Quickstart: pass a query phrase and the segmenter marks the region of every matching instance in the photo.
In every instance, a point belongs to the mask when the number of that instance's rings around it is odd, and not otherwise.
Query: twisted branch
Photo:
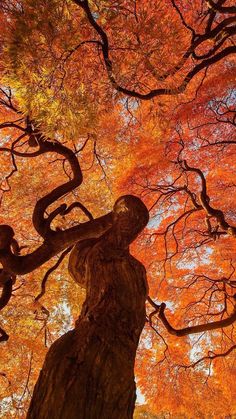
[[[207,331],[215,330],[216,329],[228,327],[236,321],[236,305],[232,314],[225,319],[193,326],[186,327],[181,329],[175,329],[169,322],[165,314],[166,305],[165,303],[157,304],[148,296],[148,302],[153,306],[155,310],[149,315],[149,321],[151,324],[152,317],[157,314],[159,318],[169,333],[175,336],[180,337],[192,334],[195,334]]]
[[[113,64],[109,54],[110,50],[109,42],[107,34],[98,23],[90,9],[88,0],[73,0],[77,5],[83,9],[91,26],[99,36],[101,41],[100,43],[105,66],[108,77],[112,85],[117,91],[129,96],[132,97],[143,100],[149,100],[157,96],[164,95],[176,95],[185,91],[189,83],[201,70],[210,66],[216,63],[229,55],[236,53],[236,49],[235,45],[226,47],[216,54],[215,53],[231,35],[235,35],[235,27],[228,26],[236,21],[234,16],[225,19],[219,23],[211,30],[212,24],[216,16],[216,14],[210,12],[210,17],[203,34],[196,34],[194,30],[184,21],[183,16],[173,0],[172,3],[173,6],[179,15],[183,24],[192,31],[192,37],[190,45],[177,65],[158,78],[162,80],[177,73],[183,66],[189,57],[202,60],[199,64],[195,64],[192,70],[188,72],[179,86],[170,89],[166,88],[159,88],[151,90],[147,93],[143,93],[130,89],[124,87],[120,85],[115,77],[113,69]],[[215,40],[219,39],[214,48],[205,55],[198,57],[194,50],[206,40]],[[235,8],[223,8],[219,5],[219,9],[225,13],[235,13]],[[149,61],[148,65],[152,73],[156,71],[155,70]],[[221,33],[223,37],[221,40]],[[212,0],[212,4],[215,5]]]
[[[202,189],[200,193],[200,200],[202,208],[203,209],[205,210],[207,217],[214,217],[217,221],[220,227],[225,231],[233,236],[236,236],[236,227],[229,224],[226,220],[223,211],[218,209],[213,208],[210,204],[210,199],[207,193],[207,186],[205,177],[202,171],[198,168],[191,167],[187,164],[186,160],[180,161],[179,159],[179,163],[184,171],[187,172],[192,172],[197,173],[201,180]],[[210,222],[208,218],[208,227]]]
[[[94,220],[91,213],[79,202],[73,203],[67,208],[66,204],[61,205],[50,213],[46,218],[45,215],[47,208],[57,200],[81,185],[83,178],[79,163],[75,153],[67,147],[59,143],[45,139],[39,131],[33,131],[32,124],[27,117],[27,123],[24,135],[29,135],[29,140],[28,142],[31,147],[39,147],[36,151],[29,153],[17,151],[14,147],[18,143],[14,142],[11,148],[2,147],[0,150],[8,152],[17,157],[31,158],[36,157],[45,153],[56,153],[63,156],[69,162],[72,172],[72,179],[65,183],[57,187],[40,199],[36,203],[33,213],[33,224],[36,230],[44,239],[44,243],[31,253],[24,256],[17,254],[12,251],[12,246],[15,242],[13,229],[7,225],[0,226],[0,262],[2,263],[3,269],[11,275],[24,275],[34,270],[65,249],[71,246],[80,240],[99,237],[102,234],[111,226],[112,220],[112,214],[110,213]],[[75,207],[79,207],[88,217],[90,221],[78,225],[61,231],[55,231],[51,229],[50,225],[53,219],[59,214],[64,215],[68,213]]]

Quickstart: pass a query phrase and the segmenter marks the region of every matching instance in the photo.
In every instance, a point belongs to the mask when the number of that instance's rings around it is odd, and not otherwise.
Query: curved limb
[[[211,54],[206,56],[199,64],[195,64],[192,70],[190,70],[179,85],[173,88],[158,88],[150,90],[148,93],[142,93],[136,90],[127,88],[119,84],[114,74],[113,64],[110,55],[110,49],[108,37],[106,33],[96,20],[90,8],[88,0],[74,0],[74,3],[83,9],[90,24],[98,35],[101,41],[101,46],[103,58],[108,78],[115,89],[120,92],[128,96],[143,100],[149,100],[157,96],[164,95],[176,95],[185,91],[189,83],[201,70],[210,66],[216,63],[225,57],[236,53],[236,46],[230,46],[226,47],[216,54],[215,53],[217,49],[212,49]],[[235,20],[235,16],[226,18],[212,29],[211,30],[212,24],[216,16],[215,14],[210,13],[209,19],[211,19],[211,23],[207,22],[205,30],[203,34],[196,34],[192,27],[187,26],[179,9],[176,5],[174,1],[172,1],[172,5],[179,15],[184,26],[191,30],[192,34],[192,38],[189,46],[179,63],[163,75],[163,79],[173,75],[182,69],[187,59],[192,56],[194,57],[195,49],[208,40],[216,39],[217,35],[223,34],[229,31],[229,36],[231,35],[232,27],[230,26]],[[224,8],[221,12],[227,13],[228,8]],[[232,9],[229,13],[235,13],[235,8]],[[222,8],[219,4],[218,8]],[[232,34],[236,33],[233,30]],[[151,71],[153,74],[153,69]]]
[[[224,319],[216,321],[193,326],[186,327],[181,329],[177,329],[172,326],[169,322],[165,314],[166,305],[165,303],[157,304],[148,296],[148,302],[155,308],[154,312],[149,315],[149,321],[151,322],[152,317],[156,314],[158,314],[158,316],[169,333],[175,336],[180,337],[188,335],[193,334],[204,332],[227,327],[234,323],[236,320],[236,305],[234,310],[231,315]]]
[[[93,220],[92,214],[79,202],[73,203],[67,208],[66,204],[61,205],[45,217],[45,212],[49,206],[57,200],[73,190],[81,184],[83,179],[79,163],[75,153],[67,147],[57,142],[46,139],[37,131],[33,131],[32,124],[27,117],[24,135],[29,135],[28,143],[32,147],[39,147],[36,151],[29,153],[19,151],[14,148],[18,142],[14,142],[11,148],[2,147],[0,151],[6,151],[17,157],[31,158],[39,156],[45,153],[56,153],[63,156],[69,162],[72,172],[72,179],[55,188],[39,200],[36,204],[33,213],[33,224],[36,230],[44,239],[44,243],[31,253],[24,256],[19,255],[19,251],[15,252],[11,247],[16,242],[14,238],[14,230],[8,225],[0,226],[0,261],[4,269],[11,274],[17,275],[18,274],[23,275],[28,273],[39,267],[54,256],[78,241],[94,237],[98,237],[102,234],[111,226],[112,218],[111,213]],[[86,215],[90,221],[78,225],[61,231],[53,231],[50,226],[53,219],[59,214],[64,215],[68,213],[75,207],[80,208]]]
[[[207,186],[205,177],[202,171],[198,168],[191,167],[187,164],[186,160],[181,161],[179,159],[179,163],[183,171],[188,172],[192,172],[197,173],[201,180],[201,183],[202,189],[200,193],[200,201],[203,209],[205,210],[207,217],[213,217],[216,219],[220,227],[225,231],[233,236],[236,236],[236,227],[231,225],[226,221],[225,216],[222,210],[217,209],[213,208],[210,204],[210,199],[207,193]],[[208,224],[209,222],[209,218],[208,219]]]
[[[99,237],[112,226],[112,212],[105,215],[98,218],[67,229],[63,231],[54,232],[45,239],[44,243],[31,253],[23,256],[13,254],[11,250],[0,250],[0,261],[2,264],[4,269],[13,274],[20,275],[24,275],[31,272],[39,267],[66,248],[81,240]]]

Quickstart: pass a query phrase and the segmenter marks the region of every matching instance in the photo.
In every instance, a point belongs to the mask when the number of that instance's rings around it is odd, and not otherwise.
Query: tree
[[[2,366],[3,394],[3,414],[7,417],[15,407],[20,418],[24,414],[30,393],[48,344],[64,333],[51,347],[34,392],[28,417],[78,417],[78,413],[84,417],[132,417],[135,397],[133,370],[137,344],[145,322],[144,304],[146,297],[145,274],[141,264],[129,255],[127,243],[133,241],[147,222],[146,207],[134,195],[139,196],[149,209],[151,220],[146,231],[131,247],[146,267],[149,287],[145,328],[136,360],[136,368],[139,385],[149,405],[149,415],[210,414],[216,409],[215,401],[219,399],[216,415],[231,415],[235,406],[229,399],[235,400],[232,386],[234,370],[233,357],[235,346],[235,228],[234,206],[234,171],[232,160],[235,123],[234,57],[235,9],[232,1],[157,2],[125,1],[41,1],[1,2],[1,21],[3,25],[1,60],[1,158],[3,174],[1,191],[2,223],[0,227],[1,295],[0,306],[4,311],[1,332],[3,354],[9,362],[8,370]],[[68,316],[78,317],[78,302],[85,295],[70,282],[66,273],[65,258],[77,241],[69,260],[69,270],[72,276],[87,292],[81,313],[74,330],[68,332]],[[213,392],[209,398],[206,383],[211,380]],[[199,390],[190,395],[190,384]],[[23,366],[16,375],[16,362]],[[42,275],[41,292],[37,289]],[[21,393],[16,383],[22,381]],[[61,390],[66,381],[67,391]],[[155,375],[149,379],[151,368]],[[120,201],[123,209],[117,212]],[[140,410],[140,418],[147,412]]]

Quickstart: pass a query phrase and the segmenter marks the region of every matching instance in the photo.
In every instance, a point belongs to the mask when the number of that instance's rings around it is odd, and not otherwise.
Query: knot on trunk
[[[71,276],[82,288],[86,288],[87,284],[86,273],[86,259],[91,247],[102,240],[107,246],[106,251],[106,257],[114,258],[122,255],[129,250],[128,249],[129,244],[132,243],[148,222],[149,218],[149,214],[147,209],[143,202],[138,197],[131,195],[127,195],[119,197],[114,205],[112,215],[112,225],[110,229],[103,234],[100,238],[85,240],[76,244],[73,249],[70,255],[68,269]]]
[[[115,203],[113,209],[113,226],[118,228],[123,236],[126,236],[130,243],[132,242],[143,229],[149,221],[149,213],[145,205],[138,197],[131,195],[124,195],[119,198]]]

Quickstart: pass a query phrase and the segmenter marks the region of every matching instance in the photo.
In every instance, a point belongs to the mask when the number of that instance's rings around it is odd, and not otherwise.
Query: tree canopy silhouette
[[[3,417],[36,418],[74,418],[132,418],[135,403],[134,362],[138,394],[134,417],[203,417],[214,414],[218,417],[235,415],[235,325],[236,315],[235,238],[236,234],[235,199],[235,60],[236,8],[232,0],[168,0],[151,2],[138,0],[99,1],[91,0],[2,0],[0,4],[1,39],[0,62],[0,156],[1,162],[0,213],[0,314],[0,386],[2,403],[0,413]]]

